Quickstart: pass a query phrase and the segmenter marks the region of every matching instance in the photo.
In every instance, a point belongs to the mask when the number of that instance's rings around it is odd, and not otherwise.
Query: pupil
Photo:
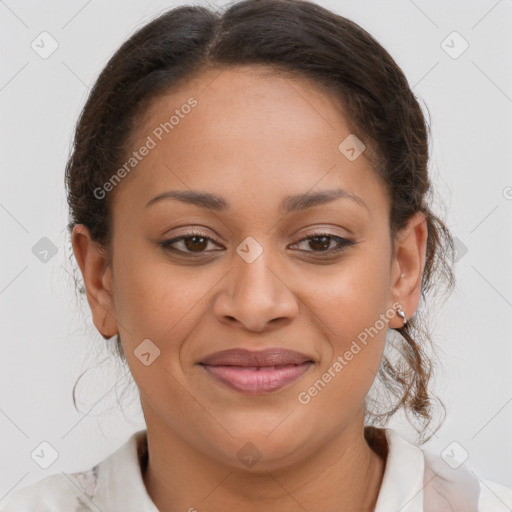
[[[205,237],[195,236],[193,237],[189,237],[185,242],[188,250],[189,249],[204,249],[205,241]]]
[[[316,236],[311,239],[310,243],[312,248],[316,248],[321,250],[325,250],[329,248],[329,244],[330,240],[328,236]],[[315,245],[316,244],[320,245],[320,247],[314,247]]]

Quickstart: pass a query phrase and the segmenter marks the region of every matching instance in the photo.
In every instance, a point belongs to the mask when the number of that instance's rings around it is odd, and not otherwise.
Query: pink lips
[[[233,389],[250,394],[257,394],[275,391],[284,387],[297,379],[306,372],[313,363],[313,359],[304,354],[279,348],[275,348],[258,351],[252,351],[244,349],[230,349],[212,354],[200,362],[210,376]]]

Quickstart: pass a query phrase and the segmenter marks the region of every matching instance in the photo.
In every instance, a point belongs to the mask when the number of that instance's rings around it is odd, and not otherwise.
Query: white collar
[[[99,505],[111,503],[113,497],[117,508],[129,512],[159,512],[148,494],[142,476],[139,457],[143,455],[147,446],[145,442],[146,430],[140,430],[132,435],[125,444],[94,468],[85,474],[92,478],[95,471],[99,471],[100,477],[97,481],[97,489],[95,489],[95,502]],[[390,428],[384,429],[388,446],[388,452],[384,474],[376,505],[375,512],[386,512],[398,510],[402,512],[423,512],[423,494],[424,458],[421,449],[405,440],[399,433]]]
[[[365,438],[377,453],[387,453],[385,469],[374,512],[494,512],[512,510],[512,488],[487,480],[482,480],[468,468],[454,467],[436,453],[430,453],[407,441],[397,432],[389,428],[381,429],[373,428],[365,429]],[[90,510],[90,501],[100,510],[109,510],[113,507],[124,512],[159,512],[148,494],[143,479],[141,465],[147,454],[146,430],[140,430],[134,434],[116,451],[87,471],[51,475],[11,495],[6,502],[0,503],[0,512],[10,512],[22,510],[36,510],[43,501],[55,511]]]
[[[388,451],[385,469],[381,486],[376,505],[375,512],[388,512],[392,511],[409,512],[423,512],[423,500],[424,456],[421,449],[405,440],[399,433],[390,428],[384,428],[388,447]]]
[[[94,503],[109,510],[114,503],[115,508],[124,512],[159,512],[146,490],[140,466],[140,458],[147,450],[146,437],[146,430],[139,430],[133,434],[122,446],[87,473],[98,474],[96,481],[97,487],[94,491]]]

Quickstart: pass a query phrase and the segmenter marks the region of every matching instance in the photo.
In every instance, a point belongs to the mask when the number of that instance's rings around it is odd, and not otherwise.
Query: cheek
[[[382,247],[374,247],[368,243],[366,247],[357,250],[329,272],[321,276],[315,274],[315,279],[304,289],[302,299],[306,305],[314,311],[329,328],[328,332],[334,338],[346,341],[350,337],[356,336],[364,329],[373,325],[382,313],[384,313],[389,302],[390,292],[390,271],[388,262],[379,256],[384,253]]]
[[[328,322],[329,329],[322,329],[330,349],[324,351],[325,356],[314,376],[304,382],[299,400],[311,412],[315,411],[324,417],[326,428],[336,428],[339,421],[354,417],[360,410],[377,375],[384,351],[389,320],[394,310],[387,311],[384,290],[379,294],[375,289],[376,283],[369,289],[359,286],[354,290],[347,288],[327,299],[324,297],[322,305],[323,312],[317,312],[320,319],[319,326],[324,322]],[[326,413],[326,408],[330,409],[331,413]]]
[[[307,291],[305,301],[319,320],[317,324],[321,329],[330,346],[329,353],[322,364],[322,372],[330,370],[330,374],[325,377],[339,383],[329,387],[339,389],[340,399],[349,387],[367,391],[376,375],[382,357],[389,321],[394,316],[394,310],[388,308],[390,288],[388,262],[377,256],[383,253],[382,248],[378,252],[369,247],[365,251],[361,250],[330,276],[323,285]],[[334,373],[337,378],[331,378]],[[337,361],[336,367],[332,365]]]
[[[191,326],[198,321],[205,306],[204,299],[205,291],[214,286],[217,279],[206,271],[203,277],[198,276],[198,268],[173,265],[155,250],[131,250],[130,256],[125,258],[121,257],[115,263],[115,303],[116,315],[122,334],[123,340],[128,346],[136,345],[146,338],[154,340],[157,345],[166,343],[166,350],[173,349],[172,339],[179,340],[186,335]],[[121,246],[119,254],[123,254]]]

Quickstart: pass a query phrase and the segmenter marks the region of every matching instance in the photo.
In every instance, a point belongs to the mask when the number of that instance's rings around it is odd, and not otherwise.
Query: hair
[[[339,100],[355,133],[371,151],[373,168],[385,184],[391,203],[389,223],[393,247],[396,234],[416,212],[423,212],[428,230],[426,260],[421,283],[421,298],[424,299],[435,283],[444,282],[449,291],[454,285],[453,263],[454,243],[448,228],[432,211],[430,203],[432,189],[427,168],[429,157],[429,128],[419,104],[402,71],[390,55],[368,32],[352,21],[311,2],[302,0],[245,0],[215,11],[202,6],[181,6],[165,12],[135,32],[113,55],[95,83],[77,122],[71,154],[66,166],[65,178],[70,217],[69,234],[76,224],[83,224],[89,229],[91,237],[110,254],[113,191],[101,200],[92,192],[107,182],[129,152],[130,139],[137,127],[148,103],[207,69],[254,65],[261,65],[287,75],[310,80],[319,87],[331,91]],[[401,408],[410,420],[419,424],[423,433],[433,418],[434,397],[429,385],[434,365],[427,352],[431,337],[425,318],[414,315],[403,327],[393,330],[400,335],[394,347],[396,358],[385,351],[377,376],[389,399],[384,412],[365,406],[366,424],[384,424]],[[117,349],[120,357],[126,362],[118,334]]]

